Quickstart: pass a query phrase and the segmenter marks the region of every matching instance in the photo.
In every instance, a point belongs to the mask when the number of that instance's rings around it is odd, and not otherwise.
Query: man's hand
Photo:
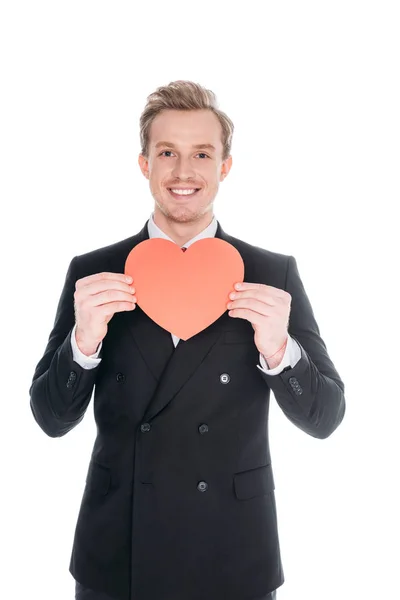
[[[235,285],[235,291],[230,294],[231,301],[227,306],[230,316],[246,319],[251,323],[255,332],[254,341],[258,351],[266,357],[271,356],[279,350],[288,338],[287,328],[289,320],[291,301],[291,295],[284,290],[263,284],[243,282]]]
[[[126,275],[118,273],[104,272],[82,278],[76,281],[76,290],[74,294],[74,302],[76,325],[76,339],[78,347],[85,355],[93,354],[107,333],[107,325],[115,313],[134,309],[136,305],[135,289],[129,285]]]

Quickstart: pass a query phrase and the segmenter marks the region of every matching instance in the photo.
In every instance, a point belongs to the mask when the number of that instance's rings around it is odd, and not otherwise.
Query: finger
[[[76,287],[82,287],[90,284],[94,282],[103,281],[118,281],[128,283],[127,275],[121,273],[105,272],[101,272],[84,277],[80,279],[76,282]]]
[[[228,295],[230,299],[235,301],[242,299],[254,299],[265,303],[271,306],[275,306],[283,300],[281,297],[271,295],[266,293],[265,290],[251,289],[241,292],[235,291],[234,296],[232,299],[232,293]]]
[[[112,302],[102,305],[101,309],[104,315],[104,316],[108,316],[118,312],[133,310],[136,308],[136,304],[129,302],[125,302]]]
[[[228,312],[230,317],[237,318],[247,319],[250,323],[257,325],[261,325],[265,317],[257,312],[247,309],[238,308],[240,309],[234,309]]]
[[[249,309],[259,313],[260,314],[266,316],[272,316],[276,312],[270,309],[269,305],[256,299],[248,298],[236,300],[228,304],[232,305],[231,307],[227,306],[230,310],[243,309]]]
[[[273,295],[284,298],[290,295],[285,290],[264,284],[258,283],[243,282],[234,285],[235,291],[257,290],[261,291],[263,289]]]
[[[129,292],[111,289],[112,290],[107,290],[94,295],[90,295],[85,302],[88,306],[94,307],[119,301],[123,301],[131,303],[136,303],[136,297]]]
[[[88,284],[82,288],[77,289],[76,291],[85,294],[92,295],[109,290],[119,290],[128,293],[133,293],[135,289],[133,285],[122,281],[114,280],[99,280]]]
[[[239,282],[234,285],[235,291],[236,289],[240,290],[253,289],[257,289],[261,288],[264,284],[257,283],[253,282]]]

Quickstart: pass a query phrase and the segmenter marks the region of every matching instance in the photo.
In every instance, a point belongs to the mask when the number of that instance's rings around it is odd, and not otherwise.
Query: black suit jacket
[[[258,369],[259,356],[250,322],[229,317],[227,311],[209,327],[174,348],[170,333],[153,322],[139,307],[113,315],[101,351],[102,362],[92,370],[84,370],[73,360],[70,337],[74,324],[74,295],[76,279],[103,271],[123,273],[125,260],[133,246],[148,238],[147,222],[139,234],[112,245],[73,258],[70,264],[45,352],[36,368],[30,390],[30,405],[37,423],[49,437],[62,437],[82,421],[95,385],[94,410],[97,432],[76,527],[69,572],[84,585],[122,600],[251,600],[278,588],[284,581],[279,545],[273,476],[268,437],[268,415],[271,389],[284,414],[298,427],[315,438],[326,438],[338,427],[345,413],[344,384],[329,357],[298,272],[295,258],[256,247],[226,234],[218,223],[216,237],[231,243],[240,253],[245,263],[245,281],[263,283],[288,291],[292,297],[288,330],[301,346],[301,360],[278,375],[270,376]]]

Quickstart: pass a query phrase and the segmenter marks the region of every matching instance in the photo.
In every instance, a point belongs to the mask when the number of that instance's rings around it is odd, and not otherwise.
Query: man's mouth
[[[170,194],[175,198],[181,199],[190,197],[196,194],[200,189],[201,188],[167,188]]]

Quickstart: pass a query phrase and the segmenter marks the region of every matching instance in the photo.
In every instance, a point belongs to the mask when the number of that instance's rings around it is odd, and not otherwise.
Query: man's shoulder
[[[266,248],[252,244],[236,237],[229,235],[229,242],[236,247],[241,254],[254,260],[267,261],[271,264],[278,265],[287,264],[290,257],[290,255],[270,250]]]
[[[91,274],[103,272],[123,273],[126,260],[130,251],[138,242],[139,235],[137,234],[121,240],[89,251],[75,256],[73,260],[80,278]]]
[[[99,248],[94,249],[76,256],[76,259],[80,262],[95,260],[99,257],[115,256],[115,255],[125,251],[127,249],[131,248],[135,243],[135,239],[137,238],[137,234],[127,238]]]
[[[291,255],[271,250],[229,235],[225,239],[234,246],[239,252],[245,264],[245,279],[250,282],[255,282],[264,283],[281,289],[285,289],[290,261]]]

